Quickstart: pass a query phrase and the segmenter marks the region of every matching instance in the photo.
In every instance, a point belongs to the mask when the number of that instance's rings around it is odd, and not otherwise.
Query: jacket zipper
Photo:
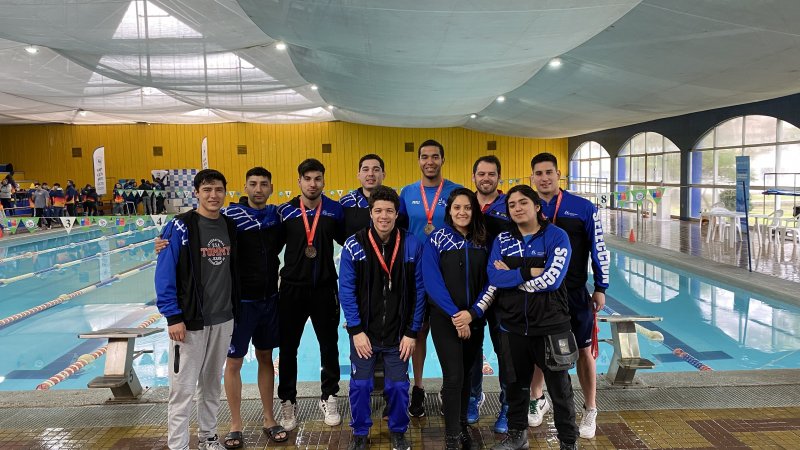
[[[465,252],[465,272],[466,278],[465,276],[466,292],[466,305],[467,311],[471,307],[470,284],[469,261],[469,241],[465,240],[464,248]]]

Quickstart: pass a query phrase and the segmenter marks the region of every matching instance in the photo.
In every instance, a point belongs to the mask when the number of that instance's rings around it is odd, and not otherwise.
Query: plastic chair
[[[768,243],[773,243],[778,244],[778,237],[779,231],[782,227],[782,220],[784,211],[781,209],[775,211],[771,217],[765,220],[766,238]]]

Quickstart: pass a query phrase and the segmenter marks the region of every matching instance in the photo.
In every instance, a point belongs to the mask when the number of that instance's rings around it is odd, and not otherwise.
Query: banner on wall
[[[104,145],[95,149],[93,153],[94,175],[94,183],[97,194],[104,195],[107,193],[106,186],[106,171],[105,164]]]
[[[747,212],[748,210],[746,199],[746,194],[749,194],[750,186],[750,156],[736,156],[736,212]]]
[[[208,154],[207,141],[207,137],[204,137],[201,144],[201,168],[204,169],[208,169],[209,167]]]

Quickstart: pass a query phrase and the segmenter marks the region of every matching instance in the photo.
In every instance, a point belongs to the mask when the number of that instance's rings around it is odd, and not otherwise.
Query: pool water
[[[77,339],[79,333],[111,327],[135,327],[156,313],[152,266],[140,267],[156,259],[151,242],[157,230],[130,227],[122,229],[50,233],[11,243],[0,240],[0,325],[5,318],[124,272],[130,272],[130,276],[104,285],[52,307],[0,327],[0,345],[5,356],[0,361],[0,390],[31,390],[78,359],[104,345],[105,341]],[[657,363],[655,371],[666,372],[676,371],[763,369],[800,367],[800,308],[734,288],[612,249],[611,286],[607,293],[607,306],[620,314],[656,315],[664,318],[663,322],[642,324],[664,336],[663,342],[640,337],[641,355]],[[167,386],[168,339],[165,332],[137,340],[137,348],[154,350],[134,361],[136,369],[143,386]],[[319,349],[309,321],[302,337],[298,364],[300,381],[319,380]],[[103,373],[104,356],[56,385],[52,389],[82,389],[93,378]],[[349,345],[346,331],[341,328],[338,342],[343,381],[349,377]],[[425,377],[440,377],[442,371],[430,341],[425,368]],[[256,382],[257,363],[251,351],[245,358],[242,374],[244,383]],[[486,332],[484,347],[486,373],[497,373],[497,360]],[[609,344],[600,343],[597,372],[606,372],[613,350]],[[599,338],[610,338],[610,326],[601,322]],[[52,269],[54,264],[65,264],[77,260],[82,262],[59,269]],[[166,328],[165,320],[161,319],[149,326]],[[28,273],[37,273],[30,278],[14,279]]]

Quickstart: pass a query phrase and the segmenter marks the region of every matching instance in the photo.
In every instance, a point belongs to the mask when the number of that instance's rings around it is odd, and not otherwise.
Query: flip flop
[[[242,448],[244,444],[243,436],[241,431],[230,431],[225,437],[223,443],[224,447],[228,449],[235,449]],[[239,442],[236,444],[228,444],[229,441],[234,441]]]
[[[271,427],[262,427],[263,432],[268,436],[270,440],[277,443],[284,442],[288,440],[288,433],[281,425],[276,425]],[[283,438],[276,437],[281,434],[281,433],[285,434]]]
[[[264,433],[268,435],[269,439],[277,443],[284,442],[288,440],[288,433],[281,425],[276,425],[271,427],[263,427],[262,429]],[[282,433],[284,434],[283,438],[276,437]]]

